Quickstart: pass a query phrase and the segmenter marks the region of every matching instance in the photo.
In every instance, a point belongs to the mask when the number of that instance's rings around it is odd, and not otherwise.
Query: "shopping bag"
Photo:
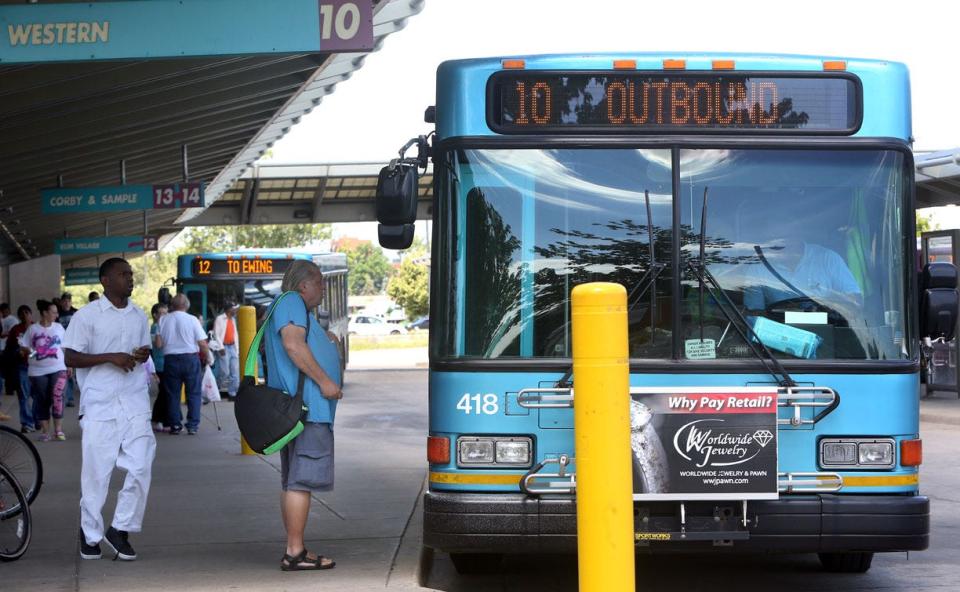
[[[209,402],[216,402],[221,400],[218,386],[210,366],[206,366],[202,380],[201,391],[202,400]]]

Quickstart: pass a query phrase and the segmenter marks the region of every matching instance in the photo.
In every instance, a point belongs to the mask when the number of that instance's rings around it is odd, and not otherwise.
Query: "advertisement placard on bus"
[[[700,388],[692,389],[671,387],[659,389],[632,389],[630,406],[631,420],[631,447],[635,469],[634,496],[635,500],[758,499],[777,499],[777,390],[773,388]]]

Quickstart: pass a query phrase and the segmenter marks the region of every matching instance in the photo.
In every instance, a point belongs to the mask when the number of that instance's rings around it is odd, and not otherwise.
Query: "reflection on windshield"
[[[906,181],[902,154],[880,150],[680,150],[680,185],[674,192],[670,149],[459,150],[449,154],[449,207],[440,214],[440,283],[451,288],[439,311],[455,321],[439,329],[438,354],[484,358],[569,357],[571,348],[569,294],[576,284],[598,281],[620,282],[632,295],[628,320],[631,358],[748,358],[751,350],[708,296],[701,306],[698,283],[686,264],[699,258],[702,231],[705,265],[735,306],[758,328],[765,343],[781,339],[788,344],[771,348],[778,357],[818,359],[902,359],[909,356],[901,211]],[[672,294],[674,194],[679,202],[680,294]],[[700,223],[705,193],[710,195],[705,230]],[[641,297],[645,283],[661,265],[666,267]],[[809,346],[799,356],[791,338]],[[674,313],[681,319],[680,327],[671,326]]]
[[[603,150],[511,150],[507,151],[469,151],[460,154],[459,178],[462,194],[464,254],[461,261],[464,284],[460,305],[468,312],[458,334],[451,332],[452,347],[463,355],[486,357],[569,357],[571,348],[569,294],[575,285],[595,281],[616,281],[630,289],[638,284],[655,261],[670,262],[672,232],[672,178],[662,163],[669,160],[669,151]],[[630,313],[631,329],[630,338],[631,355],[642,357],[668,357],[671,343],[666,303],[657,303],[669,296],[668,274],[664,273],[642,303],[636,298]],[[647,219],[648,203],[652,220]]]
[[[681,160],[716,163],[681,180],[681,225],[686,231],[681,255],[689,261],[699,258],[699,234],[703,231],[707,266],[729,297],[761,331],[760,339],[781,357],[813,359],[900,359],[908,355],[905,331],[903,248],[901,221],[903,158],[899,153],[878,151],[741,151],[681,150]],[[702,329],[713,357],[750,357],[747,344],[729,329],[729,322],[710,302],[701,310],[695,278],[689,273],[682,278],[683,339],[698,339]],[[705,231],[700,225],[704,190],[710,192]]]

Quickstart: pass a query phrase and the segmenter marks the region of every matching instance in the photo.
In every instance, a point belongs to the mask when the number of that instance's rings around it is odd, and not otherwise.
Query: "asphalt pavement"
[[[420,548],[416,540],[403,544],[406,532],[419,537],[419,523],[414,524],[414,513],[425,479],[426,371],[349,371],[336,421],[336,481],[334,491],[314,497],[306,535],[308,548],[337,560],[336,569],[318,572],[282,572],[279,568],[286,540],[279,513],[280,482],[278,456],[242,456],[231,402],[205,405],[198,436],[157,434],[158,446],[143,532],[130,535],[139,558],[135,563],[111,560],[83,561],[78,556],[80,437],[75,408],[68,408],[65,423],[67,442],[36,443],[44,462],[44,484],[32,508],[35,535],[25,556],[18,561],[0,564],[0,589],[4,592],[113,591],[269,591],[313,589],[364,590],[413,587]],[[122,475],[116,472],[104,516],[109,523]],[[3,395],[3,411],[16,416],[16,398]],[[223,429],[216,430],[217,414]]]
[[[373,356],[349,370],[336,425],[337,466],[335,491],[314,497],[307,533],[307,547],[337,560],[337,569],[321,572],[284,573],[278,568],[285,541],[279,514],[279,457],[242,456],[231,403],[204,406],[202,427],[198,436],[158,434],[158,453],[143,532],[130,537],[140,557],[137,562],[79,560],[77,550],[80,450],[75,408],[67,409],[67,442],[36,443],[44,459],[45,482],[33,509],[35,531],[31,547],[20,561],[0,564],[0,591],[236,591],[417,589],[418,576],[431,589],[458,592],[470,590],[575,590],[577,586],[576,556],[510,556],[496,573],[478,576],[458,576],[446,555],[439,553],[426,562],[421,554],[419,501],[425,477],[424,439],[427,429],[427,372],[423,370],[376,370]],[[960,429],[960,402],[955,393],[935,392],[920,399],[925,458],[920,487],[933,504],[931,549],[923,552],[878,555],[871,570],[865,575],[832,575],[821,572],[815,556],[639,556],[637,564],[637,589],[645,592],[682,590],[720,592],[879,590],[940,592],[960,590],[960,478],[954,452]],[[122,475],[116,474],[105,515],[108,521]],[[16,415],[16,398],[2,396],[2,411]],[[379,351],[380,359],[395,363],[398,357]],[[222,431],[215,427],[219,415]]]

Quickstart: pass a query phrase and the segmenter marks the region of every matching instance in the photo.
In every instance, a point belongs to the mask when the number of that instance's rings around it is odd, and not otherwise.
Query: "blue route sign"
[[[172,57],[341,51],[370,51],[373,47],[373,0],[152,0],[10,5],[0,6],[0,63],[20,63],[162,58]]]
[[[80,254],[91,254],[109,252],[144,252],[144,236],[110,236],[108,237],[82,237],[55,240],[55,253],[63,255]]]
[[[183,183],[156,185],[132,185],[67,188],[54,188],[41,190],[42,212],[48,214],[69,213],[108,212],[128,210],[161,209],[176,209],[190,207],[204,207],[204,192],[202,183],[196,182]]]
[[[98,267],[84,267],[80,268],[70,268],[65,270],[64,275],[64,284],[67,286],[79,285],[98,284],[100,281]]]
[[[42,212],[46,214],[51,213],[102,212],[128,210],[153,209],[153,185],[126,185],[121,186],[65,188],[47,189],[41,190]]]

